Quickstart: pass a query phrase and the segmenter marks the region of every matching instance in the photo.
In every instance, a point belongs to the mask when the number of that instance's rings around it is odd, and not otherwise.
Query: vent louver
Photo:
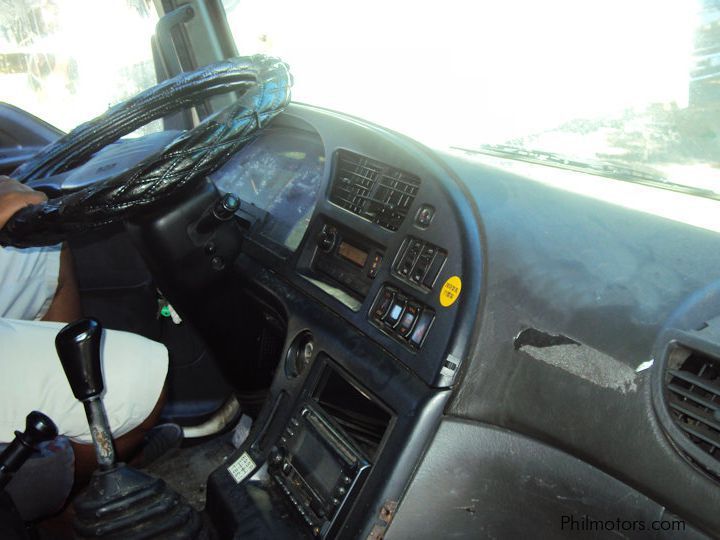
[[[330,201],[343,208],[391,231],[397,231],[402,224],[406,215],[416,196],[421,182],[419,178],[366,157],[342,150],[336,153],[335,171],[330,196]]]
[[[672,418],[676,424],[696,447],[716,461],[710,464],[710,470],[717,471],[720,467],[720,360],[692,350],[688,356],[675,356],[675,360],[671,359],[665,374],[665,386],[667,394],[667,405]]]

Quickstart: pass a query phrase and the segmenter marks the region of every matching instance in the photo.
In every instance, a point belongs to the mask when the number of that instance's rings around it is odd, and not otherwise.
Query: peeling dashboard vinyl
[[[290,483],[276,467],[269,490],[282,499],[300,527],[336,527],[338,538],[363,538],[378,531],[391,537],[439,537],[516,536],[557,537],[561,514],[636,520],[682,519],[695,537],[720,535],[717,482],[678,451],[680,436],[669,439],[668,430],[693,424],[658,420],[667,407],[652,404],[662,393],[662,350],[655,346],[660,331],[673,319],[672,327],[696,332],[717,316],[720,240],[717,233],[539,181],[463,157],[428,150],[398,135],[333,112],[293,103],[274,123],[273,137],[261,136],[213,179],[222,191],[232,191],[259,212],[250,233],[243,236],[242,249],[206,309],[216,311],[216,303],[228,297],[230,318],[208,324],[208,333],[223,341],[228,370],[236,368],[244,351],[236,337],[246,311],[225,292],[235,287],[250,291],[258,306],[284,322],[286,339],[267,402],[256,424],[260,430],[227,460],[233,464],[246,451],[254,462],[288,463]],[[341,374],[367,398],[386,407],[392,419],[377,432],[368,471],[338,498],[337,510],[328,510],[330,488],[336,489],[335,472],[322,482],[307,472],[313,453],[302,454],[297,469],[289,438],[318,426],[357,429],[348,419],[365,410],[348,400],[343,418],[318,407],[315,397],[329,369]],[[223,466],[208,481],[208,510],[228,522],[225,538],[243,530],[252,478],[237,483]],[[390,168],[422,180],[394,231],[353,207],[376,209],[387,200],[376,195]],[[319,507],[326,515],[296,512],[309,491],[302,488],[304,477],[323,488]],[[312,337],[312,350],[298,370],[298,342]],[[342,150],[357,156],[355,170],[336,166]],[[327,438],[329,447],[336,448],[354,444],[352,439]],[[692,298],[694,317],[677,312],[677,307]],[[340,205],[332,195],[347,187],[350,204]],[[305,421],[307,411],[327,419],[328,423]],[[194,277],[183,296],[200,294]],[[507,509],[530,508],[524,521]],[[578,183],[597,180],[574,173]]]

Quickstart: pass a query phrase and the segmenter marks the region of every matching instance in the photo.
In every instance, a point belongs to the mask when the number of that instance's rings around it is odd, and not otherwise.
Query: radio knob
[[[276,466],[280,465],[282,462],[284,457],[284,453],[282,449],[275,447],[274,446],[270,453],[269,458],[270,464]]]
[[[317,243],[319,248],[323,251],[327,253],[331,252],[334,247],[337,240],[337,233],[335,228],[325,226],[321,232],[318,237]]]

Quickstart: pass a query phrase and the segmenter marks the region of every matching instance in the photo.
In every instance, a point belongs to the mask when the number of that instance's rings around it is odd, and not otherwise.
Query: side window
[[[14,0],[4,3],[0,13],[0,100],[24,109],[65,131],[104,112],[107,108],[156,83],[150,40],[158,17],[151,0],[112,0],[92,1],[62,0]],[[140,133],[146,133],[160,129],[160,122],[141,128]]]

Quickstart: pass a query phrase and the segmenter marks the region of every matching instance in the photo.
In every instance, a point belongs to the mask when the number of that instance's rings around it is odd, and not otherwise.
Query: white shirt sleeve
[[[56,246],[20,249],[7,247],[0,247],[0,318],[5,318],[25,320],[39,320],[45,315],[54,297],[58,285],[61,245]]]

